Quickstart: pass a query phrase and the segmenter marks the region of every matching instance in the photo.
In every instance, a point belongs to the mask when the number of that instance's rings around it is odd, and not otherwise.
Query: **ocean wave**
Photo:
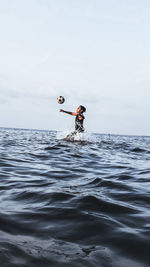
[[[0,232],[1,236],[0,247],[0,262],[3,267],[38,266],[42,265],[47,266],[111,266],[148,267],[150,260],[149,251],[150,243],[149,239],[150,235],[149,212],[150,199],[149,195],[150,177],[149,159],[150,149],[150,137],[122,136],[95,134],[90,134],[85,142],[66,142],[63,138],[59,138],[56,132],[7,129],[1,129],[0,134],[0,199],[1,203],[0,222]]]

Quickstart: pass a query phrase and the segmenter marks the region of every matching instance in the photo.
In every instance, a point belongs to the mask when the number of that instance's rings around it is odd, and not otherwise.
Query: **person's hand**
[[[63,112],[65,110],[61,109],[60,108],[60,112]]]

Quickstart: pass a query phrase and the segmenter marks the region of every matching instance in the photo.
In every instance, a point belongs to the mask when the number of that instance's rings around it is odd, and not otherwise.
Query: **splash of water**
[[[58,131],[56,135],[57,140],[66,139],[67,136],[70,136],[70,141],[75,141],[88,142],[92,141],[91,138],[92,140],[92,135],[90,133],[86,132],[80,133],[78,132],[72,136],[70,135],[74,132],[72,131],[68,129],[69,130],[62,131]]]

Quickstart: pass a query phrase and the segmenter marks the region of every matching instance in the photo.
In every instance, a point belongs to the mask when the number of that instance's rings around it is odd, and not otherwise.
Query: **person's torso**
[[[84,117],[82,114],[78,114],[77,116],[76,114],[75,123],[75,130],[80,131],[78,132],[83,132],[84,131],[83,122],[85,118]],[[79,118],[80,116],[80,120]]]

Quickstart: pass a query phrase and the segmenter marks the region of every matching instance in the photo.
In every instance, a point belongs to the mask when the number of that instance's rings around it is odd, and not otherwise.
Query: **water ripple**
[[[0,199],[1,203],[0,218],[0,262],[3,267],[38,266],[63,266],[102,266],[118,267],[122,266],[137,267],[149,266],[150,258],[149,253],[150,241],[150,215],[149,211],[150,201],[150,137],[120,136],[93,134],[82,142],[68,142],[58,139],[56,132],[9,129],[0,128]]]

